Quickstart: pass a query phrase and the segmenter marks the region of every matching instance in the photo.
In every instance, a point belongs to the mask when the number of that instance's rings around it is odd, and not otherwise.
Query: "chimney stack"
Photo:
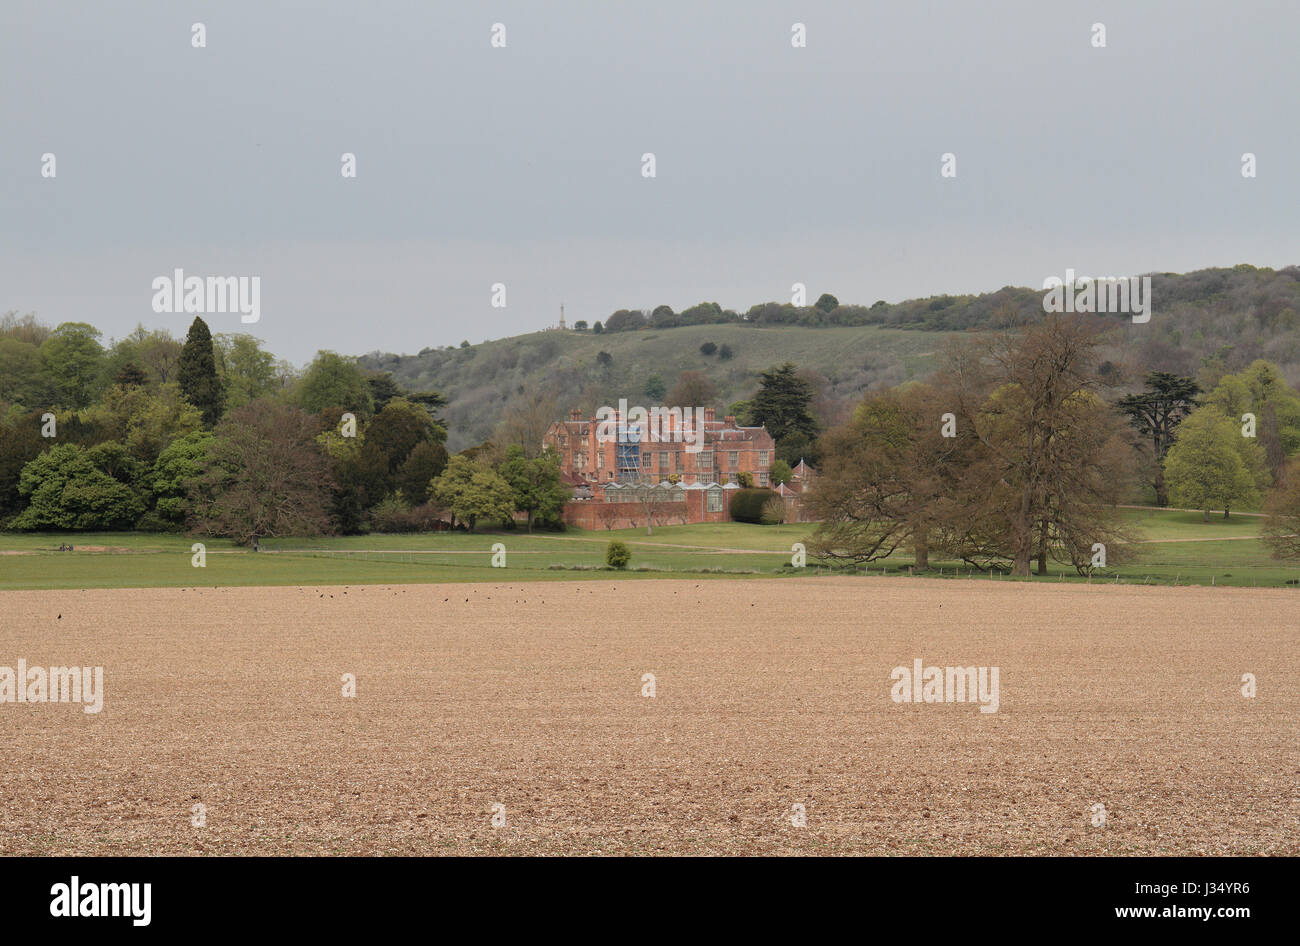
[[[573,422],[580,422],[582,419],[582,414],[580,409],[576,408],[572,408],[569,413],[569,419]]]
[[[707,424],[715,421],[715,409],[710,407],[711,408],[705,408],[704,415],[704,419]]]

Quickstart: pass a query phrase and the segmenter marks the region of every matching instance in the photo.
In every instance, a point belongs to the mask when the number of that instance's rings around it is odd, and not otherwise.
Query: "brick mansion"
[[[644,525],[649,519],[655,524],[727,521],[730,495],[740,488],[740,473],[750,473],[754,487],[773,487],[770,470],[775,457],[775,441],[763,426],[743,427],[730,415],[718,420],[713,409],[705,408],[700,417],[669,417],[669,435],[656,439],[614,411],[604,419],[584,418],[579,410],[571,410],[568,420],[551,424],[542,442],[559,456],[562,477],[574,490],[574,499],[565,506],[564,521],[585,528],[623,528]]]

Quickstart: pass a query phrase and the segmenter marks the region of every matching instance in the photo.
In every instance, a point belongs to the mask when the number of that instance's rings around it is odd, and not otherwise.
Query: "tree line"
[[[138,331],[105,348],[96,329],[82,322],[46,327],[31,317],[0,320],[0,527],[17,530],[104,530],[191,531],[254,544],[264,536],[426,530],[446,523],[471,528],[483,520],[556,522],[566,497],[553,455],[526,456],[519,446],[497,450],[491,443],[450,458],[445,447],[447,432],[437,413],[446,403],[439,393],[404,391],[387,373],[367,372],[353,359],[322,350],[301,373],[277,360],[250,335],[212,336],[204,320],[196,317],[183,342],[162,331]]]
[[[935,551],[980,568],[998,567],[1020,576],[1046,572],[1049,560],[1066,563],[1081,573],[1122,560],[1133,539],[1118,509],[1148,487],[1158,505],[1175,504],[1210,512],[1266,503],[1265,538],[1279,556],[1300,551],[1300,396],[1284,382],[1276,366],[1259,360],[1237,375],[1223,375],[1207,394],[1194,379],[1163,372],[1148,373],[1143,390],[1108,401],[1109,381],[1097,355],[1113,327],[1096,318],[1052,316],[1032,324],[984,334],[948,346],[933,377],[868,394],[855,409],[850,420],[825,434],[819,444],[822,466],[807,501],[819,520],[809,551],[824,560],[863,563],[909,549],[922,569]]]

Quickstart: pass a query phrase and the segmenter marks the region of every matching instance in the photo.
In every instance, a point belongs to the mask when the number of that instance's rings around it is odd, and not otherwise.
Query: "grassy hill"
[[[897,382],[928,374],[933,356],[949,333],[866,327],[809,328],[798,326],[764,328],[741,324],[713,324],[615,333],[546,331],[486,342],[469,348],[430,350],[418,356],[368,355],[362,360],[370,369],[390,371],[401,384],[414,390],[437,389],[448,396],[449,448],[456,450],[488,438],[510,405],[546,397],[561,413],[571,406],[590,410],[623,397],[648,406],[659,402],[645,394],[647,380],[656,375],[670,388],[683,369],[705,372],[719,389],[719,407],[754,394],[760,372],[785,361],[819,372],[827,381],[824,397],[849,399],[875,384]],[[732,348],[734,356],[727,360],[699,353],[700,346],[709,341]],[[596,358],[602,350],[610,355],[609,365],[601,366]]]
[[[488,438],[509,411],[542,410],[557,419],[571,406],[588,411],[626,396],[631,403],[654,404],[645,387],[654,375],[670,388],[682,370],[704,371],[719,389],[718,408],[754,394],[760,372],[788,360],[808,372],[821,388],[817,408],[823,422],[835,422],[847,405],[869,388],[925,376],[947,337],[1042,316],[1042,290],[1007,287],[991,293],[959,296],[947,295],[865,307],[843,303],[830,311],[773,303],[758,304],[742,315],[705,303],[680,313],[616,313],[618,325],[644,326],[602,333],[545,331],[459,348],[426,348],[416,355],[372,353],[361,358],[366,367],[390,372],[410,390],[438,390],[448,396],[449,447],[455,451]],[[1136,386],[1147,371],[1160,370],[1197,377],[1207,389],[1224,373],[1238,371],[1259,357],[1278,363],[1290,384],[1300,383],[1300,266],[1275,270],[1243,264],[1182,274],[1153,273],[1151,322],[1134,325],[1126,316],[1114,316],[1117,336],[1105,355],[1115,369],[1109,376],[1122,388]],[[728,360],[699,353],[704,342],[728,346],[735,354]]]

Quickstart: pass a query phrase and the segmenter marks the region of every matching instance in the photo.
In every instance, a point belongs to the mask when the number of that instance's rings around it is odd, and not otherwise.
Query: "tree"
[[[510,487],[514,510],[527,513],[529,533],[535,517],[548,521],[558,519],[565,502],[571,497],[571,490],[561,482],[559,456],[548,449],[540,457],[528,458],[520,446],[514,445],[507,448],[505,458],[496,470]]]
[[[259,398],[271,396],[281,389],[285,381],[284,370],[271,353],[262,349],[260,339],[241,332],[215,335],[213,341],[218,372],[223,385],[226,409],[235,409]]]
[[[176,381],[183,347],[182,343],[165,330],[146,331],[141,325],[128,339],[134,346],[135,353],[141,364],[150,374],[152,379],[159,383]]]
[[[1247,412],[1255,415],[1258,431],[1257,436],[1274,477],[1280,477],[1288,458],[1300,452],[1300,395],[1286,384],[1277,366],[1265,360],[1257,360],[1241,373],[1224,375],[1206,398],[1204,403],[1218,408],[1230,418],[1240,421]]]
[[[828,293],[823,293],[814,304],[814,308],[824,313],[829,313],[840,305],[839,301],[835,296]]]
[[[718,348],[717,344],[711,341],[707,341],[699,347],[700,353],[707,357],[714,355],[717,352]]]
[[[42,427],[41,410],[37,409],[27,414],[16,414],[7,420],[0,421],[0,528],[4,527],[5,518],[19,511],[23,503],[23,496],[19,489],[21,474],[26,465],[40,455],[50,445],[50,441],[42,437],[40,432]]]
[[[645,396],[653,401],[658,401],[662,399],[666,393],[666,385],[661,376],[657,374],[652,374],[647,379],[643,388],[643,392]]]
[[[558,414],[558,399],[554,389],[530,384],[510,400],[494,434],[493,441],[507,448],[515,444],[522,449],[525,456],[531,458],[539,456],[543,451],[546,432]]]
[[[145,511],[144,500],[130,482],[135,470],[126,460],[128,456],[120,445],[104,445],[87,450],[76,444],[63,444],[52,448],[29,462],[22,470],[18,492],[29,500],[27,506],[8,526],[16,530],[112,530],[130,528]]]
[[[718,356],[721,361],[729,361],[734,355],[734,351],[729,344],[722,344],[718,351]]]
[[[330,351],[319,351],[304,373],[296,392],[296,402],[309,413],[319,413],[329,408],[336,408],[353,413],[361,420],[367,420],[373,413],[373,397],[365,375],[353,358],[346,358]]]
[[[1168,493],[1164,479],[1163,462],[1174,437],[1178,425],[1196,406],[1201,389],[1193,379],[1166,372],[1150,372],[1145,379],[1146,390],[1140,393],[1127,395],[1116,404],[1138,433],[1150,442],[1151,449],[1150,480],[1155,492],[1157,506],[1168,506]]]
[[[589,326],[587,320],[577,320],[573,326],[574,330],[579,332],[588,330]]]
[[[1193,412],[1181,425],[1176,439],[1166,455],[1165,472],[1173,501],[1182,506],[1202,510],[1207,522],[1209,510],[1222,508],[1227,519],[1231,507],[1254,502],[1258,497],[1258,477],[1263,468],[1263,460],[1257,444],[1242,436],[1239,424],[1216,408],[1208,405]]]
[[[152,468],[150,485],[154,498],[154,513],[160,523],[179,528],[183,526],[192,512],[190,501],[191,485],[202,473],[208,448],[213,438],[212,432],[196,430],[170,443],[159,455]]]
[[[613,360],[611,354],[604,350],[597,352],[596,360],[597,364],[603,368],[609,368],[611,365]]]
[[[381,412],[390,401],[404,396],[402,389],[389,372],[384,372],[370,375],[366,380],[371,392],[373,408],[376,412]]]
[[[612,568],[620,570],[625,569],[631,558],[631,554],[625,543],[613,539],[607,546],[605,557],[606,564]]]
[[[680,373],[676,382],[666,395],[666,407],[691,407],[700,408],[714,405],[718,398],[717,388],[709,377],[701,371],[685,370]]]
[[[648,323],[645,314],[638,310],[621,309],[610,315],[605,322],[604,329],[607,332],[632,331],[643,327]]]
[[[230,413],[217,427],[192,493],[195,531],[234,538],[239,544],[256,544],[261,537],[292,535],[317,535],[328,530],[330,523],[327,511],[332,483],[326,458],[315,440],[320,429],[315,418],[298,408],[261,398]]]
[[[592,329],[595,334],[601,334],[605,331],[601,321],[598,320],[594,322]]]
[[[456,519],[466,523],[472,533],[477,522],[482,519],[505,521],[510,519],[515,507],[510,484],[483,461],[457,455],[451,457],[446,468],[433,482],[431,491],[434,498],[449,509]]]
[[[395,398],[388,401],[384,408],[373,417],[365,429],[365,444],[367,449],[378,450],[383,456],[387,474],[391,477],[404,464],[416,446],[422,443],[439,439],[436,425],[425,410],[403,398]]]
[[[105,353],[99,341],[101,333],[90,324],[69,322],[60,324],[41,345],[39,350],[44,378],[57,404],[65,408],[80,409],[90,405],[100,391],[105,360]]]
[[[793,470],[786,461],[779,459],[774,460],[770,468],[770,474],[773,485],[784,484],[788,484],[791,480],[793,476]]]
[[[166,446],[174,440],[202,427],[202,420],[199,410],[183,397],[178,384],[173,382],[155,386],[152,390],[137,386],[115,386],[109,389],[100,400],[74,417],[82,426],[86,442],[121,441],[137,459],[151,465]]]
[[[114,385],[125,387],[143,387],[148,382],[148,377],[144,370],[134,362],[126,362],[115,374],[113,380]]]
[[[938,424],[943,398],[933,388],[915,385],[869,397],[855,410],[851,422],[826,434],[821,470],[807,494],[808,507],[821,520],[809,544],[817,557],[863,563],[889,556],[905,543],[911,543],[917,568],[928,568],[929,550],[937,539],[960,467],[966,462],[966,440],[942,437]]]
[[[1123,552],[1118,547],[1129,538],[1117,512],[1131,478],[1132,456],[1119,416],[1094,393],[1102,383],[1095,369],[1104,326],[1101,321],[1053,315],[1021,331],[1001,331],[946,352],[943,399],[950,400],[958,438],[973,437],[968,458],[963,458],[955,491],[959,515],[949,525],[966,561],[977,555],[1000,554],[1009,558],[1013,575],[1028,576],[1032,558],[1037,557],[1039,574],[1045,574],[1049,556],[1063,557],[1081,571],[1088,569],[1094,544],[1105,545],[1111,560]]]
[[[1300,559],[1300,458],[1289,463],[1278,487],[1271,491],[1264,507],[1265,519],[1261,532],[1263,540],[1276,559]]]
[[[812,442],[818,433],[818,425],[810,410],[813,394],[811,385],[804,379],[797,376],[795,366],[788,362],[761,374],[760,387],[752,401],[750,413],[754,423],[764,426],[776,442],[778,454],[789,462],[797,462],[801,456],[809,453]],[[793,455],[790,448],[798,445],[800,456]]]
[[[419,443],[411,452],[398,470],[394,481],[396,487],[408,501],[414,505],[422,504],[429,499],[432,481],[445,469],[448,461],[448,454],[442,443],[432,440]]]
[[[0,337],[0,402],[17,403],[29,409],[48,407],[53,388],[43,372],[42,361],[38,347],[32,343],[9,337]]]
[[[180,356],[177,378],[182,393],[189,402],[199,409],[205,426],[212,427],[219,421],[224,409],[225,393],[216,369],[215,351],[208,325],[197,315],[190,327]]]

